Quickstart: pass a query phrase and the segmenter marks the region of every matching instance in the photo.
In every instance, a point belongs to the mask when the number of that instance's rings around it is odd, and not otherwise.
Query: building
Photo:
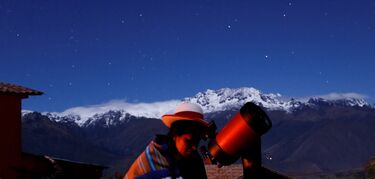
[[[21,137],[21,118],[22,100],[34,95],[42,95],[43,92],[13,84],[5,83],[0,83],[0,144],[1,142],[0,151],[0,178],[61,178],[101,178],[103,170],[108,167],[98,165],[88,164],[61,159],[57,159],[49,156],[28,154],[22,152]]]

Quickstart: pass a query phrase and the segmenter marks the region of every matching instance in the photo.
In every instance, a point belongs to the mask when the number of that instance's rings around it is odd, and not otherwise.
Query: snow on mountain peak
[[[309,99],[310,103],[316,102],[318,101],[322,102],[331,103],[341,104],[347,106],[357,106],[362,107],[368,105],[370,105],[366,102],[365,98],[367,98],[367,96],[356,93],[328,93],[330,94],[317,96],[312,97]]]
[[[109,111],[122,111],[122,116],[127,114],[138,117],[157,118],[161,118],[161,116],[167,113],[171,113],[171,108],[172,110],[182,101],[178,100],[172,100],[159,102],[147,103],[129,103],[125,101],[121,100],[115,100],[104,104],[71,108],[59,113],[60,112],[44,113],[46,114],[54,116],[54,118],[59,119],[63,116],[71,116],[75,118],[77,124],[81,126],[85,124],[93,121],[93,119],[98,118],[98,116],[102,115],[106,117]]]
[[[232,89],[228,88],[224,88],[217,90],[211,90],[209,89],[205,92],[201,92],[193,97],[188,97],[183,100],[186,101],[200,104],[206,112],[210,112],[221,111],[229,109],[235,107],[239,108],[241,106],[245,103],[251,101],[266,108],[273,110],[278,109],[283,110],[287,110],[290,108],[290,104],[286,102],[281,100],[281,95],[277,93],[278,94],[269,93],[271,94],[262,94],[262,92],[254,88],[250,88],[242,87],[243,88]]]

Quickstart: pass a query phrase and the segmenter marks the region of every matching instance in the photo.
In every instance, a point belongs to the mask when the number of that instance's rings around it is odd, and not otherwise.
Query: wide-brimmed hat
[[[208,122],[204,120],[202,108],[197,104],[184,102],[177,106],[177,107],[174,114],[167,114],[162,116],[162,121],[169,129],[174,122],[183,120],[194,121],[198,123],[203,125],[203,126],[207,127],[209,123]]]

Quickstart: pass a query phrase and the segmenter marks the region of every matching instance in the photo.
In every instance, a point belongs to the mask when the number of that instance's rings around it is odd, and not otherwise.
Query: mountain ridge
[[[279,110],[289,112],[293,112],[305,107],[311,107],[325,105],[347,106],[370,107],[374,107],[367,103],[365,99],[359,97],[364,97],[355,93],[344,93],[340,94],[336,93],[332,93],[322,96],[317,96],[306,98],[291,98],[286,101],[280,93],[264,93],[252,87],[243,87],[241,88],[223,88],[216,90],[209,89],[204,92],[200,92],[192,97],[186,97],[180,100],[173,100],[150,103],[128,103],[124,101],[113,101],[100,105],[95,105],[83,107],[76,107],[68,109],[62,112],[44,112],[43,114],[56,121],[74,122],[80,126],[86,126],[98,119],[108,118],[106,125],[112,125],[114,122],[110,116],[111,111],[116,111],[119,119],[124,119],[129,116],[152,118],[160,119],[162,115],[169,113],[173,113],[172,109],[180,103],[183,102],[191,102],[201,105],[205,113],[211,113],[220,111],[224,111],[232,109],[238,109],[247,102],[252,102],[270,111]],[[30,112],[25,110],[23,114]]]

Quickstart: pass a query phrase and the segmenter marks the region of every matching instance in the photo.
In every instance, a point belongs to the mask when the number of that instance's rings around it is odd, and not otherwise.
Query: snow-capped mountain
[[[357,106],[359,107],[370,106],[364,99],[352,98],[348,98],[332,99],[328,99],[320,97],[312,97],[314,98],[310,98],[307,102],[307,104],[312,105],[317,105],[321,104],[330,105],[347,106]]]
[[[130,116],[136,117],[157,118],[161,118],[162,115],[174,112],[170,109],[174,109],[182,100],[172,100],[159,102],[149,103],[130,103],[123,101],[116,100],[104,104],[98,105],[87,106],[70,108],[62,112],[44,112],[43,114],[48,116],[51,119],[57,122],[68,122],[74,119],[75,123],[81,126],[85,126],[89,125],[93,123],[99,119],[106,119],[105,125],[110,125],[116,123],[115,121],[121,121],[126,119]],[[113,112],[116,112],[116,118],[112,118]]]
[[[296,109],[302,106],[313,106],[318,105],[323,103],[326,105],[353,106],[357,106],[361,107],[370,105],[363,99],[365,97],[359,94],[353,93],[347,93],[341,94],[335,93],[331,93],[327,95],[309,97],[307,98],[292,98],[286,101],[281,94],[277,93],[276,94],[272,93],[266,94],[254,88],[245,88],[229,89],[231,88],[224,88],[217,90],[208,90],[205,92],[201,92],[193,97],[185,98],[185,102],[186,101],[199,104],[203,107],[205,112],[209,113],[211,112],[224,111],[230,109],[237,108],[237,109],[247,102],[251,101],[258,105],[263,107],[268,110],[281,110],[291,112]]]
[[[307,106],[311,107],[323,105],[350,106],[357,106],[361,107],[370,105],[363,99],[365,96],[354,93],[347,93],[341,94],[337,93],[333,93],[326,95],[301,98],[292,98],[287,100],[278,93],[272,93],[266,94],[254,88],[243,87],[234,89],[228,88],[224,88],[217,90],[211,90],[209,89],[204,92],[200,92],[192,97],[187,97],[181,100],[173,100],[150,103],[129,103],[125,101],[112,101],[104,104],[81,107],[76,107],[68,109],[63,112],[49,112],[43,113],[50,118],[58,122],[73,122],[81,126],[86,126],[96,122],[96,121],[105,119],[105,122],[100,122],[106,125],[111,125],[119,121],[127,120],[130,116],[160,119],[162,115],[169,113],[174,113],[173,109],[181,102],[189,102],[196,103],[201,105],[205,113],[211,113],[233,109],[238,109],[247,102],[252,102],[270,111],[276,110],[280,110],[288,112],[292,112],[302,107]],[[31,111],[24,111],[25,114]]]
[[[219,111],[223,111],[234,108],[238,108],[247,102],[251,101],[269,110],[284,110],[288,111],[292,106],[289,102],[281,100],[281,95],[277,93],[278,94],[269,93],[271,94],[264,94],[260,91],[254,88],[239,88],[237,89],[223,88],[218,90],[208,90],[205,92],[201,92],[193,97],[185,98],[184,102],[185,101],[200,104],[207,113]]]

